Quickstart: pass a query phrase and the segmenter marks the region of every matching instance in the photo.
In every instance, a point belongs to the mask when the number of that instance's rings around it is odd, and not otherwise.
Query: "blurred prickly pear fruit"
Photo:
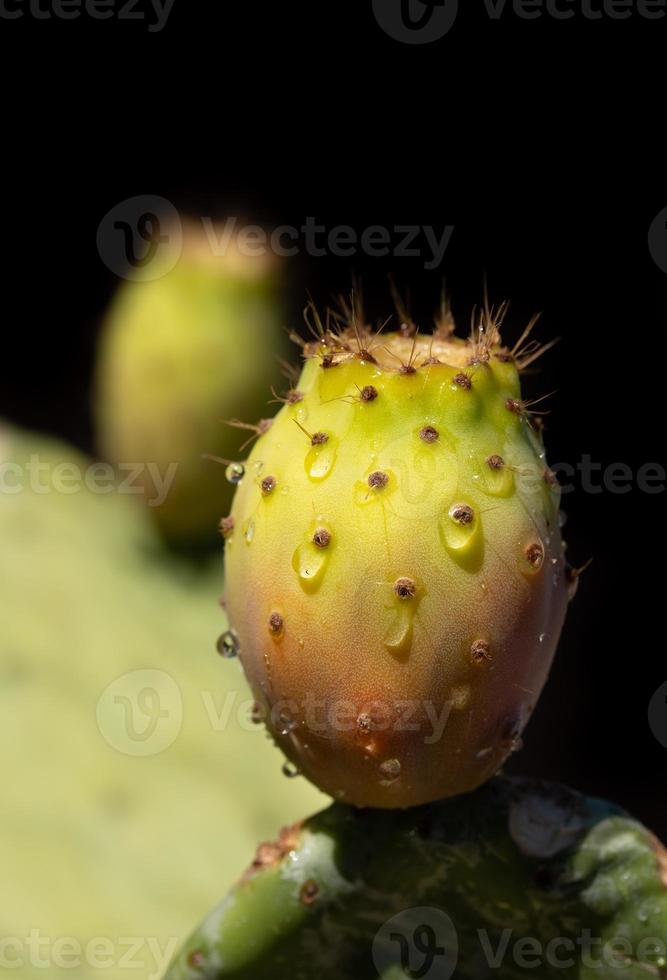
[[[186,545],[215,541],[222,498],[232,495],[216,466],[204,454],[226,457],[238,449],[239,435],[223,421],[233,416],[254,417],[266,414],[269,386],[277,381],[277,355],[282,348],[282,327],[275,272],[269,258],[243,255],[233,240],[221,256],[214,253],[215,238],[194,225],[184,229],[182,254],[174,267],[147,281],[127,281],[120,287],[107,316],[102,332],[97,371],[96,410],[99,448],[106,458],[125,468],[132,464],[142,469],[131,482],[140,488],[151,512],[165,536],[174,543]]]
[[[567,607],[568,576],[559,529],[557,483],[546,465],[540,428],[521,394],[520,371],[540,351],[522,340],[512,352],[502,345],[498,329],[499,319],[487,310],[469,340],[457,339],[447,316],[427,338],[406,325],[400,332],[375,335],[356,318],[333,331],[319,324],[320,337],[304,347],[305,367],[297,385],[234,479],[242,477],[226,527],[226,597],[244,668],[274,738],[298,770],[335,798],[360,806],[406,807],[469,791],[492,776],[518,743],[547,677]]]

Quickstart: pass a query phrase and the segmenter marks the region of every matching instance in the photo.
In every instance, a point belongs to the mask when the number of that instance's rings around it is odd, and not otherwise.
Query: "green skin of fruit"
[[[357,806],[406,807],[472,790],[493,775],[515,747],[546,680],[567,608],[568,579],[558,521],[558,492],[546,467],[542,441],[521,401],[518,367],[496,342],[487,346],[439,336],[411,339],[399,334],[384,335],[369,355],[357,336],[344,335],[337,348],[331,340],[308,347],[297,399],[285,405],[252,450],[233,504],[226,548],[226,599],[230,622],[237,633],[244,670],[274,738],[294,765],[326,793]]]
[[[217,524],[221,511],[232,497],[220,466],[202,455],[233,456],[250,432],[241,433],[227,424],[230,419],[252,420],[267,414],[270,384],[279,383],[277,356],[282,350],[282,327],[274,277],[256,260],[237,261],[232,267],[222,259],[216,260],[204,243],[188,239],[181,258],[170,272],[149,281],[123,283],[104,323],[98,360],[96,410],[99,449],[116,464],[154,464],[164,476],[176,464],[175,476],[164,501],[160,499],[152,473],[144,466],[132,482],[142,487],[144,500],[162,533],[171,542],[188,546],[217,540]]]
[[[412,942],[410,963],[416,969],[425,962],[413,930],[435,911],[448,915],[453,931],[435,932],[447,951],[426,977],[511,980],[522,977],[568,980],[637,980],[667,976],[667,855],[647,830],[612,805],[552,784],[499,777],[472,794],[398,813],[375,810],[362,811],[336,804],[303,824],[284,831],[277,845],[261,845],[251,870],[190,937],[168,972],[166,980],[371,980],[404,980],[396,931]]]

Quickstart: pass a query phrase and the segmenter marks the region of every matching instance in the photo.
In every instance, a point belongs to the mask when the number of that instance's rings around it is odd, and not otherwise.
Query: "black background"
[[[151,35],[143,22],[0,20],[4,124],[2,219],[3,320],[0,412],[15,422],[53,432],[92,449],[88,399],[97,325],[117,282],[96,253],[95,230],[109,207],[134,194],[160,194],[193,215],[238,214],[251,221],[300,225],[310,214],[325,226],[455,225],[442,268],[427,272],[423,259],[300,257],[288,261],[287,286],[293,323],[298,323],[306,288],[322,303],[360,274],[373,316],[389,312],[388,273],[412,294],[414,312],[424,323],[435,307],[444,275],[463,330],[487,276],[491,299],[512,299],[507,336],[516,336],[532,312],[544,310],[538,336],[564,338],[527,385],[531,397],[556,389],[546,422],[549,459],[577,463],[585,453],[602,464],[664,462],[663,371],[667,278],[648,254],[646,230],[667,201],[662,139],[666,21],[523,20],[509,13],[496,23],[482,14],[482,3],[467,0],[452,31],[437,44],[409,46],[392,40],[377,26],[369,0],[234,4],[177,0],[165,30]],[[665,493],[589,494],[579,488],[564,498],[570,556],[576,565],[594,557],[570,611],[551,680],[511,769],[564,781],[586,792],[612,797],[667,837],[666,754],[646,724],[649,698],[665,678],[661,559],[665,545]]]

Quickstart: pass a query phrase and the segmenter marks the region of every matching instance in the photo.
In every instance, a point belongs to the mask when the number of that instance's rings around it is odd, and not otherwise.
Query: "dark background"
[[[556,389],[546,421],[549,460],[577,463],[585,453],[602,464],[664,462],[662,367],[667,281],[647,249],[647,229],[667,201],[662,131],[666,21],[522,20],[508,13],[497,23],[480,14],[481,4],[467,0],[452,31],[437,44],[409,46],[392,40],[377,26],[369,2],[212,3],[177,0],[164,32],[151,35],[142,22],[0,20],[4,124],[2,215],[3,322],[0,412],[16,423],[52,432],[92,450],[89,391],[98,323],[117,283],[95,250],[96,226],[113,205],[136,194],[160,194],[193,215],[238,214],[251,221],[300,225],[309,214],[325,225],[455,225],[442,268],[424,271],[422,259],[299,257],[288,262],[287,285],[292,323],[299,323],[306,287],[322,303],[360,274],[373,316],[389,313],[388,274],[411,292],[416,317],[425,323],[436,305],[444,275],[463,330],[487,276],[491,299],[512,299],[507,337],[516,337],[532,312],[543,309],[539,338],[563,337],[527,385],[530,397]],[[593,557],[569,614],[552,677],[511,770],[552,778],[615,799],[667,837],[666,753],[647,727],[647,702],[665,676],[664,602],[660,597],[660,559],[665,547],[665,493],[588,494],[580,488],[564,497],[570,557],[578,565]]]

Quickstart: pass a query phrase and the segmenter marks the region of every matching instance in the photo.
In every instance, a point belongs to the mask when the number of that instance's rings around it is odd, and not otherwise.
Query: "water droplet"
[[[523,741],[522,736],[518,735],[514,737],[513,736],[510,747],[510,752],[513,753],[520,751],[523,747]]]
[[[294,731],[299,723],[286,712],[281,712],[278,718],[276,727],[279,734],[283,736],[287,735]]]
[[[332,548],[331,544],[323,548],[318,546],[311,537],[296,548],[292,560],[292,565],[299,578],[299,583],[306,592],[315,592],[321,585],[324,573],[328,564]]]
[[[251,518],[244,524],[244,538],[248,546],[252,541],[254,537],[255,529],[255,521]]]
[[[515,489],[515,479],[513,467],[508,465],[502,457],[497,454],[493,454],[484,458],[475,456],[473,461],[475,469],[474,477],[480,490],[487,495],[495,497],[508,497],[512,495]]]
[[[242,463],[235,462],[229,464],[226,469],[225,474],[227,481],[233,484],[239,484],[245,475],[245,468]]]
[[[567,521],[567,514],[561,509],[558,514],[558,519],[559,527],[562,528],[564,527]]]
[[[310,479],[317,482],[325,479],[330,473],[335,462],[337,451],[337,441],[333,437],[329,436],[326,442],[312,446],[305,458],[305,466],[306,472]]]
[[[522,727],[521,722],[517,720],[513,720],[505,726],[502,735],[502,746],[505,751],[509,753],[513,753],[519,751],[523,746],[523,742],[521,736]]]
[[[477,572],[482,565],[484,553],[484,543],[481,519],[468,504],[458,502],[448,507],[440,519],[438,526],[441,543],[450,556],[462,567],[468,572]]]
[[[477,752],[475,756],[476,760],[480,760],[486,757],[491,754],[493,750],[492,747],[484,747]]]
[[[295,778],[301,775],[300,771],[292,762],[286,761],[282,766],[282,774],[288,778]]]
[[[287,486],[283,486],[280,491],[281,496],[282,495],[287,495],[289,491],[289,487]]]
[[[547,633],[540,633],[538,639],[538,643],[543,644],[547,637]]]
[[[395,621],[385,635],[383,642],[386,648],[394,655],[398,657],[403,657],[408,654],[412,643],[413,627],[412,616],[406,611],[398,615]]]
[[[380,784],[386,786],[391,785],[399,779],[401,772],[401,762],[397,759],[393,758],[382,762],[379,767],[379,772],[381,777]]]
[[[264,465],[263,461],[259,460],[255,460],[252,465],[255,474],[258,475],[262,472]]]
[[[236,634],[231,628],[222,634],[217,641],[216,648],[219,654],[223,657],[229,659],[238,656],[239,650],[239,642]]]
[[[420,602],[424,594],[424,588],[412,578],[401,576],[392,585],[391,603],[389,607],[394,611],[394,619],[385,634],[383,641],[385,647],[396,659],[403,659],[409,655],[412,643],[414,619]]]

